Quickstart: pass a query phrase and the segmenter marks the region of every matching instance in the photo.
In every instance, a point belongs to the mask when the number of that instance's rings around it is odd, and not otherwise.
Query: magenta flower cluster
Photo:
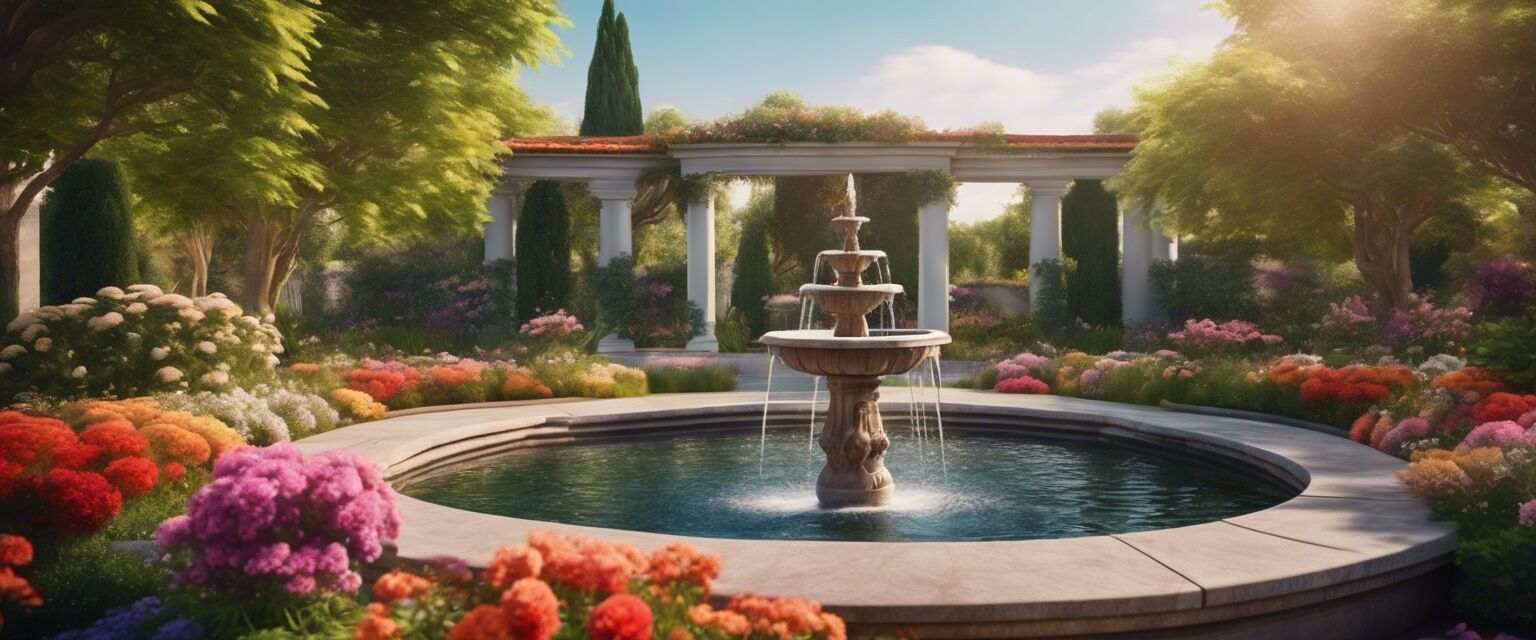
[[[1219,323],[1211,319],[1195,320],[1186,320],[1182,329],[1169,333],[1167,338],[1182,349],[1195,352],[1228,351],[1258,346],[1271,346],[1279,344],[1284,341],[1279,335],[1262,333],[1256,324],[1240,320],[1235,320]]]
[[[554,313],[536,317],[523,324],[520,328],[520,334],[535,337],[569,337],[584,331],[584,327],[575,316],[568,314],[563,308]]]
[[[1530,263],[1507,257],[1493,260],[1477,269],[1466,285],[1466,295],[1479,315],[1513,315],[1536,303],[1536,270]]]
[[[1050,359],[1046,357],[1037,355],[1027,352],[1023,352],[1010,359],[999,362],[996,367],[998,381],[1024,377],[1043,377],[1050,363]]]
[[[169,519],[156,532],[156,546],[184,564],[177,578],[183,583],[235,593],[280,592],[302,597],[319,592],[355,592],[362,582],[354,564],[374,561],[398,536],[402,522],[390,488],[376,465],[352,453],[326,452],[306,459],[296,447],[284,443],[267,447],[246,447],[222,457],[215,465],[213,480],[195,493],[189,501],[187,514]]]

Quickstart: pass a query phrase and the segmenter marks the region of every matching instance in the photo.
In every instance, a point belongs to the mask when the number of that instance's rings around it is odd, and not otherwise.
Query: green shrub
[[[764,303],[773,292],[773,281],[768,246],[768,231],[766,223],[759,221],[748,221],[743,230],[734,269],[734,277],[731,293],[731,306],[740,313],[744,320],[748,339],[755,338],[768,331],[769,315]]]
[[[1072,315],[1093,326],[1119,325],[1120,319],[1120,298],[1118,216],[1116,197],[1097,180],[1077,180],[1061,200],[1062,218],[1062,253],[1077,265],[1067,275],[1067,296]]]
[[[76,298],[93,296],[99,289],[109,286],[122,287],[139,282],[138,258],[136,254],[136,240],[124,175],[114,162],[104,160],[84,159],[72,163],[53,181],[51,190],[42,203],[40,214],[41,302],[46,305],[64,304]]]
[[[1458,609],[1465,614],[1488,620],[1530,622],[1536,621],[1536,526],[1514,526],[1473,535],[1464,534],[1459,538],[1455,557],[1457,576],[1454,598]]]
[[[736,387],[737,371],[732,367],[715,364],[711,365],[676,366],[663,363],[643,366],[650,393],[671,393],[733,391]]]
[[[740,353],[746,351],[751,340],[745,319],[739,309],[731,308],[716,325],[716,337],[720,353]]]
[[[1254,270],[1248,262],[1236,259],[1218,259],[1199,256],[1186,256],[1176,261],[1156,261],[1152,266],[1150,276],[1158,304],[1171,322],[1180,323],[1189,319],[1213,319],[1217,320],[1254,319],[1255,297],[1253,288]]]
[[[1034,297],[1032,315],[1034,324],[1045,336],[1053,338],[1068,331],[1076,326],[1067,293],[1067,282],[1075,265],[1070,259],[1064,258],[1060,260],[1049,259],[1036,262],[1031,271],[1030,288],[1039,287]]]
[[[569,306],[573,285],[571,266],[570,219],[560,184],[554,181],[535,181],[526,191],[516,239],[516,315],[518,319],[527,320],[543,313],[551,313]]]
[[[1536,388],[1536,319],[1525,317],[1521,318],[1506,318],[1483,323],[1476,326],[1469,341],[1468,357],[1469,363],[1489,370],[1521,388]]]
[[[638,313],[637,282],[634,257],[628,253],[615,256],[608,264],[596,268],[594,275],[595,289],[597,296],[597,321],[602,328],[599,333],[610,331],[621,331],[634,323]]]

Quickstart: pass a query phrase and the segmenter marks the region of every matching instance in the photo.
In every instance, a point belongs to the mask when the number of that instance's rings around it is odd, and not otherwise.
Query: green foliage
[[[523,210],[516,239],[517,281],[517,317],[523,319],[535,317],[541,312],[550,313],[568,306],[573,287],[571,266],[570,221],[560,183],[552,181],[535,181],[525,192]]]
[[[622,331],[635,323],[639,312],[638,298],[636,294],[638,283],[636,276],[634,257],[627,253],[616,256],[606,265],[601,266],[594,270],[594,283],[597,302],[596,309],[598,322],[604,331]]]
[[[1092,132],[1097,135],[1126,134],[1138,134],[1145,125],[1144,121],[1136,112],[1117,107],[1107,107],[1095,113],[1092,126]]]
[[[1094,326],[1116,325],[1120,320],[1120,297],[1118,211],[1115,195],[1105,189],[1101,180],[1077,180],[1062,199],[1062,253],[1077,265],[1068,275],[1067,288],[1069,307],[1074,317]]]
[[[139,282],[138,258],[136,254],[134,226],[124,175],[114,162],[104,160],[87,159],[74,162],[59,175],[41,207],[40,232],[42,305],[64,304],[76,298],[94,296],[98,289],[108,286],[124,287]]]
[[[818,253],[833,246],[834,236],[828,221],[851,210],[848,194],[846,176],[802,176],[776,177],[773,195],[773,218],[770,234],[773,243],[775,272],[782,274],[794,270],[803,271],[803,278],[797,274],[802,282],[810,279],[810,270]]]
[[[1150,276],[1152,287],[1159,305],[1169,320],[1175,323],[1190,319],[1212,319],[1217,320],[1250,319],[1254,316],[1253,271],[1249,263],[1220,260],[1196,256],[1184,256],[1176,261],[1156,261],[1152,266]]]
[[[856,195],[856,215],[871,218],[861,230],[861,248],[884,250],[889,258],[892,281],[903,286],[905,298],[917,300],[919,280],[919,216],[920,199],[925,196],[918,190],[923,186],[918,178],[907,174],[858,174],[854,176]],[[819,237],[818,234],[803,234]]]
[[[886,142],[906,142],[927,131],[921,121],[889,111],[865,114],[849,107],[809,106],[798,95],[788,92],[772,93],[758,104],[737,115],[728,116],[712,122],[695,125],[684,130],[675,130],[663,136],[662,141],[671,144],[715,142],[754,142],[763,143],[881,141]]]
[[[648,383],[650,393],[673,393],[730,391],[735,390],[737,373],[733,367],[718,365],[683,366],[648,365],[643,367]]]
[[[951,280],[959,282],[963,278],[978,280],[999,279],[1021,281],[1026,280],[1029,260],[1030,201],[1028,191],[1021,187],[1015,194],[1021,201],[1007,204],[1001,216],[970,224],[952,222],[950,226],[950,250]]]
[[[605,0],[599,19],[595,48],[589,66],[584,112],[579,134],[585,136],[617,136],[641,134],[644,130],[638,83],[638,72],[631,52],[627,22],[622,13],[615,16],[613,0]]]
[[[769,257],[767,221],[750,219],[745,222],[739,250],[734,267],[734,275],[731,293],[731,306],[742,316],[748,339],[755,338],[767,332],[769,315],[765,307],[766,298],[773,294],[773,282]]]
[[[716,323],[715,333],[720,353],[738,353],[745,352],[751,339],[751,335],[745,318],[740,310],[733,307]]]
[[[1519,318],[1506,318],[1482,323],[1476,326],[1469,341],[1468,358],[1470,364],[1488,369],[1521,388],[1536,388],[1536,318],[1523,317]]]
[[[1500,621],[1536,622],[1536,526],[1511,526],[1474,535],[1459,534],[1455,558],[1457,569],[1455,600],[1459,611],[1481,618]]]
[[[1048,259],[1036,262],[1031,271],[1031,286],[1035,291],[1032,313],[1034,325],[1046,336],[1052,337],[1062,334],[1076,327],[1075,318],[1072,314],[1067,293],[1067,283],[1071,273],[1075,268],[1075,264],[1069,259],[1058,260]]]

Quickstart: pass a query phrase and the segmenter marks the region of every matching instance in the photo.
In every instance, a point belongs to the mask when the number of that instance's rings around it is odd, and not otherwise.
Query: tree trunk
[[[1409,259],[1411,241],[1414,233],[1424,221],[1416,216],[1391,216],[1391,220],[1380,220],[1385,216],[1371,215],[1370,210],[1357,208],[1354,215],[1354,231],[1353,242],[1355,262],[1359,271],[1375,293],[1375,311],[1383,319],[1405,304],[1408,298],[1413,292]]]
[[[306,205],[294,210],[290,216],[270,217],[259,212],[247,218],[246,226],[247,234],[242,301],[247,313],[264,316],[274,312],[282,288],[294,270],[304,231],[320,207],[313,205]]]
[[[189,261],[192,272],[187,294],[194,297],[206,296],[208,292],[209,266],[216,237],[215,232],[211,225],[201,224],[194,224],[176,236]]]
[[[12,215],[15,210],[14,206],[20,191],[20,184],[14,183],[0,184],[0,323],[7,323],[19,313],[19,287],[20,283],[19,260],[19,235],[22,215]],[[19,210],[24,214],[27,209],[23,208]]]

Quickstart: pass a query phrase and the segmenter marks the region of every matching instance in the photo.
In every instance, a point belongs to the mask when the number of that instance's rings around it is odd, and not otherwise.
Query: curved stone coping
[[[1428,603],[1438,596],[1432,583],[1454,547],[1453,526],[1429,520],[1429,511],[1394,480],[1402,461],[1329,435],[1268,423],[1069,398],[944,390],[945,414],[1015,419],[1033,434],[1056,425],[1063,431],[1176,442],[1184,448],[1238,457],[1281,478],[1289,476],[1301,492],[1295,498],[1266,510],[1188,527],[1106,536],[999,542],[835,542],[710,539],[568,525],[466,512],[399,495],[405,527],[398,544],[400,556],[415,559],[450,553],[482,566],[496,547],[523,542],[529,531],[551,529],[655,548],[681,539],[726,559],[716,593],[790,594],[816,599],[857,625],[876,630],[906,630],[933,637],[1029,636],[1107,633],[1215,624],[1240,625],[1267,618],[1278,638],[1306,627],[1299,620],[1329,607],[1358,606],[1341,619],[1368,619],[1397,605],[1399,617],[1424,613],[1401,603]],[[299,442],[307,453],[336,449],[353,450],[383,465],[392,479],[432,465],[537,442],[563,442],[581,438],[630,435],[660,428],[708,428],[711,420],[763,411],[760,393],[667,394],[640,398],[463,410],[392,418],[329,432]],[[1382,633],[1381,625],[1359,633]]]
[[[945,332],[933,330],[871,330],[869,336],[855,337],[836,337],[831,330],[815,329],[811,330],[789,330],[768,332],[757,340],[764,345],[826,349],[856,349],[869,350],[887,348],[906,348],[944,345],[951,342],[951,336]],[[839,287],[830,286],[833,290]]]

